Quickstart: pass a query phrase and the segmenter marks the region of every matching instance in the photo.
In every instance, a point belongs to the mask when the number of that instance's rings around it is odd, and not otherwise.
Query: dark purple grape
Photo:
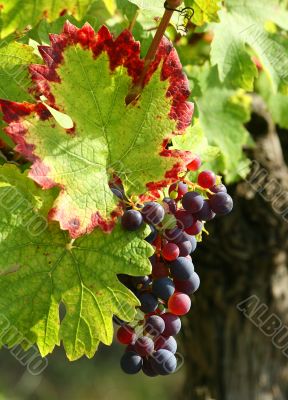
[[[165,349],[175,354],[177,350],[177,343],[173,336],[167,337],[165,337],[161,335],[155,339],[155,345],[154,343],[155,349],[155,350],[164,349]]]
[[[212,220],[215,216],[216,215],[211,209],[208,200],[205,200],[203,206],[201,210],[194,215],[195,217],[196,218],[201,221],[208,221]]]
[[[140,356],[145,357],[151,354],[154,350],[154,343],[152,339],[147,336],[142,336],[137,339],[135,343],[135,350]]]
[[[145,314],[153,312],[157,309],[158,305],[158,301],[156,297],[150,293],[144,292],[145,293],[140,293],[138,297],[141,304],[141,306],[140,308]]]
[[[178,246],[180,253],[179,252],[180,257],[185,257],[189,255],[192,251],[192,245],[190,241],[188,240],[186,241],[184,241],[178,244]]]
[[[223,184],[220,184],[212,186],[209,190],[214,193],[217,193],[222,192],[227,193],[227,189],[225,185]],[[208,195],[208,197],[209,197],[213,195]]]
[[[146,222],[154,225],[158,225],[163,220],[165,215],[165,211],[163,207],[158,203],[154,202],[150,202],[145,204],[141,211],[143,218]]]
[[[176,290],[185,294],[190,295],[197,291],[200,285],[200,279],[197,273],[195,271],[190,278],[186,280],[174,280]]]
[[[144,329],[146,333],[148,333],[152,336],[158,336],[163,333],[164,329],[165,329],[165,325],[164,321],[160,316],[156,315],[153,315],[148,317],[145,323]]]
[[[160,374],[154,371],[152,364],[153,357],[147,357],[149,358],[144,358],[143,361],[142,370],[145,375],[149,377],[154,377]]]
[[[130,352],[125,352],[121,359],[120,364],[123,371],[128,374],[136,374],[141,370],[143,363],[142,357],[140,357],[137,353],[129,351]]]
[[[191,260],[185,257],[179,257],[179,258],[169,264],[171,274],[175,279],[180,280],[185,280],[190,278],[194,272],[194,268],[193,264]]]
[[[153,243],[156,238],[158,233],[156,229],[153,225],[150,224],[149,226],[151,230],[151,233],[144,239],[149,243]]]
[[[222,192],[219,192],[212,196],[209,201],[209,204],[212,210],[213,211],[218,215],[225,215],[231,212],[233,208],[233,201],[230,195],[226,193]]]
[[[163,199],[163,206],[165,210],[165,211],[170,213],[175,214],[177,210],[177,206],[176,201],[168,197],[167,197]]]
[[[182,200],[182,204],[184,209],[192,213],[196,213],[202,209],[204,202],[204,198],[199,193],[195,192],[189,192],[185,194]]]
[[[115,196],[122,200],[124,199],[124,197],[123,193],[119,190],[115,188],[111,188],[111,190]]]
[[[177,222],[177,226],[181,229],[185,229],[189,227],[193,224],[194,220],[193,215],[185,210],[178,210],[175,214],[175,215]]]
[[[173,243],[177,244],[182,241],[183,241],[183,233],[185,232],[177,227],[174,228],[165,230],[163,237],[170,242],[175,242]]]
[[[121,222],[124,229],[130,231],[135,231],[139,229],[143,222],[143,218],[141,213],[139,211],[135,210],[128,210],[127,212],[126,210],[122,217]]]
[[[166,313],[161,315],[165,323],[165,328],[162,334],[163,338],[164,337],[174,336],[178,334],[181,328],[181,321],[179,317],[170,313]]]
[[[197,241],[195,237],[195,236],[190,235],[185,232],[184,234],[185,238],[185,242],[187,239],[191,244],[191,252],[189,254],[195,251],[197,246]]]
[[[200,221],[195,221],[193,225],[190,227],[186,229],[185,228],[185,232],[189,234],[190,235],[196,235],[198,234],[202,231],[203,227],[203,223]]]
[[[136,276],[138,277],[133,277],[131,278],[132,282],[135,286],[142,285],[146,287],[151,281],[149,277],[150,276]]]
[[[169,278],[168,277],[164,277],[153,281],[152,287],[152,291],[154,295],[164,301],[168,300],[170,296],[174,293],[175,289],[173,281]]]
[[[171,352],[165,349],[161,349],[156,351],[153,355],[153,357],[151,363],[154,371],[158,373],[160,375],[168,375],[176,371],[177,365],[177,360],[174,354]]]

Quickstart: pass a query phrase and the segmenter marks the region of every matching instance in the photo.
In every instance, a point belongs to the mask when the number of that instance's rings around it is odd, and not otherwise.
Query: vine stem
[[[132,32],[136,23],[137,19],[139,15],[139,11],[141,10],[137,9],[133,17],[133,18],[130,23],[128,28],[129,32],[133,33]]]
[[[158,27],[152,42],[144,59],[144,66],[139,78],[130,91],[126,98],[126,104],[130,103],[137,98],[143,88],[145,78],[150,66],[154,60],[159,46],[162,39],[171,19],[172,15],[176,8],[180,6],[183,0],[168,0],[164,3],[167,4],[167,8],[165,10],[164,14]]]

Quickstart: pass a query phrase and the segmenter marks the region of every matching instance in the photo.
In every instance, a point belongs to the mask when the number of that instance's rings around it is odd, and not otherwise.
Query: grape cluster
[[[155,247],[155,253],[150,259],[152,266],[152,274],[148,276],[132,277],[125,275],[118,276],[122,283],[135,293],[141,303],[139,319],[130,325],[122,321],[114,319],[120,326],[117,332],[117,338],[120,343],[126,345],[126,350],[121,359],[121,367],[124,372],[130,374],[135,374],[142,370],[145,375],[152,377],[159,375],[169,375],[177,369],[177,359],[175,354],[177,350],[177,344],[174,337],[178,334],[181,328],[181,321],[180,317],[188,313],[191,306],[191,295],[199,288],[200,279],[194,268],[191,256],[197,247],[197,240],[201,235],[205,222],[212,220],[215,216],[228,214],[233,209],[233,202],[224,185],[220,183],[216,184],[217,177],[210,171],[203,171],[198,174],[197,183],[192,183],[186,179],[170,186],[169,191],[169,196],[165,197],[159,202],[148,202],[141,206],[128,209],[124,212],[121,222],[124,229],[134,231],[140,228],[143,223],[150,224],[151,234],[145,239]],[[187,168],[191,171],[197,171],[202,163],[197,156]]]

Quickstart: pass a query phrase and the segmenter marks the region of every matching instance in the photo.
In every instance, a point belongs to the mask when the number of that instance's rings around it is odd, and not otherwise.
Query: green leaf
[[[220,9],[221,2],[218,0],[185,0],[185,6],[193,8],[194,12],[194,14],[192,20],[193,23],[198,26],[201,26],[208,22],[217,22],[219,21],[218,12]]]
[[[277,0],[256,0],[252,1],[244,0],[227,0],[225,3],[227,9],[223,9],[220,14],[220,24],[215,24],[213,27],[215,35],[212,45],[211,54],[211,60],[213,64],[217,64],[221,81],[224,81],[231,86],[236,87],[241,87],[249,91],[253,90],[254,81],[257,76],[257,69],[252,60],[248,46],[252,49],[261,62],[265,70],[272,82],[272,86],[275,93],[279,90],[284,92],[288,91],[288,55],[287,50],[284,45],[274,38],[276,37],[265,30],[265,23],[270,20],[280,28],[287,30],[288,24],[288,12],[281,6]]]
[[[271,86],[271,82],[267,78],[267,76],[262,72],[257,83],[257,87],[260,93],[266,102],[269,110],[275,123],[278,124],[281,128],[288,129],[288,96],[280,93],[273,93]]]
[[[20,102],[32,100],[33,96],[26,90],[31,84],[31,79],[28,73],[28,65],[32,63],[39,62],[39,60],[35,54],[33,54],[33,49],[29,46],[15,42],[7,43],[3,42],[0,45],[0,97],[4,99],[10,99],[12,98]],[[1,117],[0,121],[0,138],[11,147],[13,147],[13,143],[11,140],[3,131],[4,124]],[[1,110],[0,115],[1,116]]]
[[[148,191],[162,187],[176,180],[180,172],[184,170],[189,154],[174,152],[165,148],[166,142],[176,133],[182,133],[191,120],[192,106],[185,101],[189,93],[186,79],[181,72],[181,68],[177,55],[168,42],[163,42],[158,58],[159,67],[143,90],[139,99],[127,106],[125,100],[136,74],[141,74],[142,62],[139,58],[139,46],[132,38],[129,32],[125,31],[114,42],[107,28],[102,27],[96,37],[97,41],[91,41],[97,56],[88,48],[74,42],[77,34],[81,40],[88,34],[95,35],[90,26],[86,25],[80,30],[68,23],[63,34],[58,36],[54,35],[52,48],[39,47],[49,67],[36,65],[30,68],[40,92],[50,101],[49,105],[70,117],[74,124],[73,130],[67,130],[40,104],[16,104],[12,102],[0,102],[10,123],[6,131],[18,145],[16,149],[34,163],[29,175],[45,189],[55,186],[62,188],[51,213],[52,218],[60,222],[62,229],[68,230],[74,238],[91,231],[98,225],[108,232],[114,225],[115,215],[119,214],[119,200],[113,194],[109,187],[109,182],[116,176],[121,179],[128,196],[144,194]],[[107,40],[106,50],[99,55],[97,44]],[[59,55],[58,37],[59,44],[64,40],[71,41]],[[161,68],[165,64],[166,81],[161,79]],[[51,66],[52,58],[63,61]],[[112,62],[118,66],[111,68]],[[168,89],[173,93],[167,95]],[[15,118],[11,122],[11,114]]]
[[[246,157],[243,153],[243,146],[249,146],[252,142],[249,133],[243,125],[250,120],[251,106],[251,100],[249,96],[245,94],[243,90],[238,89],[237,91],[229,89],[222,84],[219,79],[216,67],[212,68],[206,63],[203,67],[191,67],[187,68],[188,76],[193,78],[193,84],[197,87],[196,108],[198,115],[198,122],[191,128],[187,137],[173,139],[173,144],[177,143],[177,148],[185,148],[197,154],[206,148],[205,143],[217,148],[220,152],[213,161],[213,154],[216,149],[212,149],[211,158],[209,158],[209,153],[211,149],[207,148],[208,154],[204,152],[203,161],[207,157],[213,170],[224,175],[227,182],[232,182],[239,179],[241,170],[241,177],[247,170],[248,161]]]
[[[20,31],[29,26],[33,26],[42,19],[47,18],[49,22],[59,17],[61,13],[66,12],[64,13],[72,14],[76,17],[81,19],[87,12],[93,1],[89,0],[67,0],[64,2],[60,0],[31,0],[27,1],[17,0],[1,0],[0,27],[0,38],[3,38],[16,31]]]
[[[135,307],[140,304],[134,294],[118,281],[117,274],[128,274],[134,276],[145,275],[151,273],[151,265],[148,258],[153,254],[153,248],[143,240],[149,233],[149,227],[141,229],[137,233],[124,231],[119,224],[110,235],[96,229],[91,235],[83,237],[71,243],[69,237],[54,224],[47,224],[44,216],[51,205],[52,200],[50,192],[44,192],[13,166],[0,167],[0,250],[1,254],[0,267],[2,273],[0,279],[0,312],[22,336],[1,336],[1,344],[7,344],[11,347],[25,337],[26,341],[37,344],[43,356],[53,351],[54,347],[62,341],[69,359],[74,360],[84,355],[91,358],[94,354],[100,341],[107,345],[111,344],[113,335],[112,315],[116,315],[123,320],[132,321],[135,316]],[[66,314],[61,322],[59,318],[59,304],[64,304]],[[44,225],[38,223],[42,221]]]
[[[200,124],[199,120],[198,120],[188,129],[186,134],[182,136],[178,136],[173,138],[173,148],[183,150],[189,150],[194,154],[200,156],[203,161],[204,165],[210,164],[211,165],[217,161],[221,154],[219,148],[216,146],[210,146],[203,130]]]

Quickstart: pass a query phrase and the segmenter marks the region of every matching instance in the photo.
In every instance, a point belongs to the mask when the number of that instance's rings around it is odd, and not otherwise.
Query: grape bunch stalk
[[[160,202],[152,201],[140,205],[128,206],[123,214],[121,222],[124,229],[130,231],[134,231],[140,228],[144,223],[149,224],[151,232],[146,239],[155,249],[155,253],[150,259],[152,266],[152,273],[148,276],[133,277],[125,275],[119,275],[120,281],[128,287],[138,298],[141,304],[138,314],[138,318],[132,323],[128,324],[115,318],[114,321],[120,326],[117,332],[117,338],[120,343],[126,346],[126,350],[120,361],[122,370],[128,374],[135,374],[142,370],[145,375],[152,377],[159,375],[169,375],[177,370],[177,343],[174,337],[178,334],[181,328],[181,321],[180,317],[188,313],[191,307],[191,295],[196,292],[200,285],[200,279],[194,268],[192,256],[197,246],[197,241],[201,240],[203,230],[205,231],[205,222],[212,220],[217,215],[226,215],[233,209],[233,201],[220,179],[211,171],[203,171],[198,174],[196,183],[184,179],[171,185],[168,190],[167,197],[163,197]],[[201,159],[196,155],[192,162],[187,166],[188,172],[193,171],[196,175],[201,165]],[[123,192],[118,188],[112,188],[115,195],[123,199]]]

